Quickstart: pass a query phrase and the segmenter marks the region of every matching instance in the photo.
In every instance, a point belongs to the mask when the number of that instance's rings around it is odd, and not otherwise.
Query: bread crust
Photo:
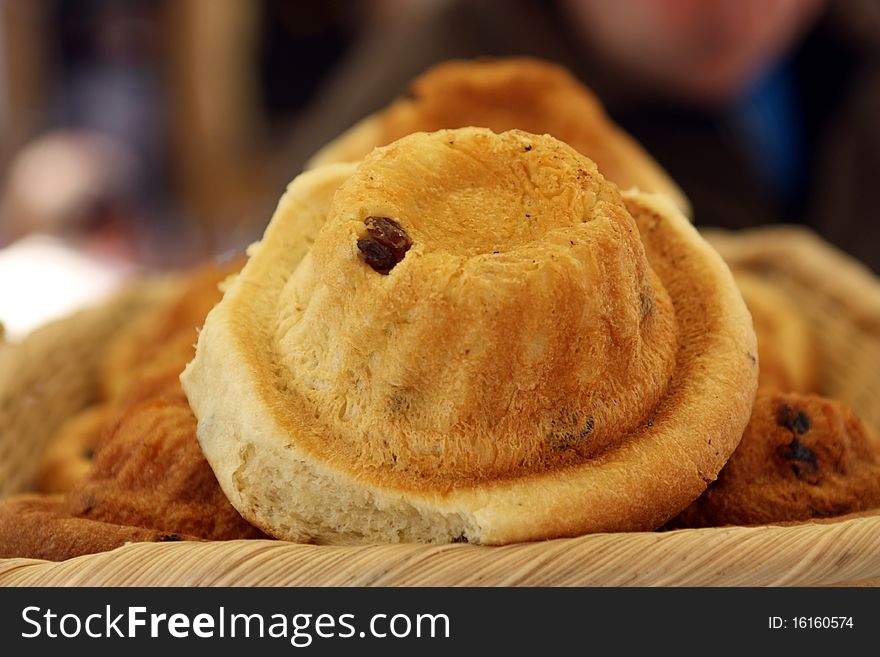
[[[648,192],[666,194],[686,216],[691,214],[690,203],[682,191],[662,168],[639,144],[608,117],[597,97],[563,67],[536,58],[511,57],[449,61],[435,66],[413,81],[407,94],[384,109],[362,120],[312,157],[309,168],[329,163],[359,161],[375,147],[383,146],[411,133],[472,126],[486,127],[496,132],[518,129],[537,134],[549,134],[570,145],[594,161],[604,176],[622,189],[635,188]]]
[[[108,403],[89,407],[66,421],[48,444],[41,458],[35,481],[36,490],[43,493],[54,494],[66,492],[91,471],[93,454],[105,432],[115,415],[116,410]]]
[[[865,424],[843,403],[818,396],[763,389],[757,395],[753,413],[739,446],[720,474],[718,480],[697,500],[669,523],[672,528],[802,522],[856,513],[876,513],[880,504],[880,442]]]
[[[818,355],[811,327],[806,317],[784,291],[755,273],[734,269],[734,277],[752,316],[757,336],[760,365],[759,387],[784,392],[808,393],[817,391],[819,375]]]
[[[361,165],[331,165],[303,174],[291,184],[261,242],[250,249],[251,260],[207,319],[195,356],[181,378],[198,422],[198,439],[228,498],[246,519],[278,538],[325,543],[421,541],[496,544],[605,531],[654,530],[699,495],[735,449],[749,416],[757,378],[755,338],[748,312],[725,264],[666,198],[632,192],[621,197],[585,156],[547,136],[471,128],[413,135],[375,152]],[[367,425],[346,417],[348,406],[331,414],[320,396],[335,358],[341,373],[360,366],[355,346],[383,316],[367,293],[402,305],[404,312],[384,317],[396,331],[411,321],[407,341],[398,341],[425,381],[404,380],[396,349],[377,357],[396,376],[371,375],[369,388],[348,390],[346,402],[366,411]],[[392,210],[413,237],[414,246],[385,278],[358,259],[355,245],[364,216]],[[433,455],[421,432],[401,430],[393,407],[380,414],[375,392],[402,382],[414,389],[420,404],[428,398],[429,420],[447,431]],[[484,331],[490,338],[490,358],[454,361],[459,378],[451,377],[447,334],[454,334],[464,347],[479,344]],[[584,434],[559,448],[551,439],[553,402]],[[528,255],[508,269],[480,268],[481,275],[494,271],[493,287],[485,292],[467,267],[524,252]],[[503,214],[522,210],[511,187],[537,209],[538,227],[524,229]],[[532,387],[510,395],[510,414],[494,417],[494,394],[530,377]],[[466,190],[445,190],[466,205],[430,195],[454,179],[465,181]],[[546,335],[546,350],[522,367],[536,335]],[[315,343],[312,379],[306,359],[294,362],[303,343]],[[567,369],[543,369],[556,349],[567,359]],[[449,304],[465,314],[464,330],[442,311]],[[480,434],[483,414],[507,432]],[[543,313],[555,318],[540,329],[524,322]],[[487,222],[482,238],[474,238],[473,216]],[[578,302],[554,306],[556,288]],[[586,334],[587,356],[568,349]],[[587,280],[601,294],[577,296]],[[500,317],[518,317],[519,331],[514,333]],[[451,238],[455,217],[470,228]],[[384,425],[388,434],[353,430]],[[468,170],[469,158],[492,175]],[[391,445],[392,458],[383,461],[383,441]],[[471,218],[460,216],[461,207],[477,207]],[[467,310],[475,299],[489,311]],[[310,329],[309,306],[319,320]],[[451,411],[442,405],[452,396],[456,401]],[[432,296],[451,297],[432,305]],[[520,165],[533,173],[519,177]]]
[[[221,296],[217,284],[240,268],[240,261],[223,266],[208,264],[190,276],[175,297],[140,319],[137,330],[125,331],[113,341],[121,349],[110,349],[107,358],[118,398],[87,409],[67,422],[44,454],[37,483],[40,491],[67,495],[19,495],[0,501],[0,555],[61,560],[84,554],[108,550],[133,541],[210,540],[265,538],[264,534],[247,523],[227,501],[195,438],[196,422],[180,386],[179,375],[188,360],[192,358],[197,331],[209,309]]]

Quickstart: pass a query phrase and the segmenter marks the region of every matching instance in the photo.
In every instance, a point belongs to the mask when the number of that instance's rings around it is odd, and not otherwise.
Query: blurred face
[[[785,52],[799,34],[809,26],[826,0],[568,0],[568,8],[579,28],[602,55],[663,92],[698,102],[722,102],[740,93],[767,66]]]

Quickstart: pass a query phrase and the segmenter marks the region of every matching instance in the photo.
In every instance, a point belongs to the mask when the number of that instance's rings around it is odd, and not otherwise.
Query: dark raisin
[[[94,450],[91,448],[89,448],[84,451],[83,456],[88,460],[92,460],[94,456]]]
[[[802,435],[809,431],[811,424],[807,415],[802,411],[794,409],[787,405],[783,404],[779,409],[777,415],[777,424],[795,433]]]
[[[588,416],[578,437],[579,440],[587,437],[592,433],[595,424],[593,416]]]
[[[561,433],[550,431],[545,436],[545,441],[552,450],[561,450],[570,448],[575,442],[575,436],[571,433]]]
[[[378,272],[382,274],[388,274],[393,267],[402,260],[406,253],[412,247],[412,241],[398,223],[388,218],[371,216],[366,218],[364,222],[367,228],[366,236],[358,240],[357,245],[365,262]]]
[[[460,534],[459,536],[452,538],[450,542],[453,543],[469,543],[468,539],[464,534]]]
[[[386,246],[374,240],[375,239],[358,239],[357,246],[364,261],[376,271],[382,274],[388,274],[398,261],[391,250]]]
[[[785,459],[792,462],[791,467],[793,472],[798,479],[810,481],[810,483],[817,483],[818,467],[818,462],[816,454],[808,447],[795,437],[782,454]]]
[[[170,533],[168,534],[163,534],[159,536],[158,541],[163,542],[175,542],[183,540],[179,534],[175,533]]]
[[[557,450],[568,449],[586,438],[592,433],[595,427],[595,422],[593,416],[587,416],[583,424],[579,427],[570,425],[577,425],[579,420],[576,414],[572,414],[567,422],[562,421],[572,428],[562,431],[551,431],[545,435],[545,440],[549,445],[551,449]]]
[[[648,292],[642,292],[640,295],[640,311],[642,320],[648,319],[647,318],[654,313],[654,302],[653,295]]]
[[[367,227],[367,231],[368,235],[391,249],[399,259],[402,259],[404,254],[409,250],[412,245],[410,238],[397,222],[385,217],[375,217],[371,216],[366,218],[364,222]]]
[[[788,429],[792,431],[794,412],[792,408],[784,404],[778,408],[776,419],[778,425]]]
[[[524,147],[524,151],[527,152],[531,151],[532,149],[532,145],[528,145]]]

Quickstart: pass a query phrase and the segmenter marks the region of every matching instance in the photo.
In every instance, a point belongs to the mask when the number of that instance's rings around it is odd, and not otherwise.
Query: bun
[[[0,501],[0,558],[27,558],[60,561],[86,554],[108,551],[130,542],[160,542],[186,540],[200,540],[195,537],[168,533],[152,529],[114,524],[73,517],[65,511],[63,495],[22,494]]]
[[[734,277],[752,316],[757,337],[760,366],[759,387],[787,392],[809,393],[817,389],[818,356],[811,327],[806,317],[782,290],[756,274],[734,269]]]
[[[190,275],[175,297],[114,339],[106,355],[104,373],[119,398],[91,407],[68,421],[53,441],[43,458],[38,481],[40,491],[67,495],[21,495],[0,502],[0,555],[57,560],[107,550],[131,541],[220,540],[266,537],[240,517],[224,496],[195,439],[195,420],[180,386],[179,374],[193,354],[197,330],[209,308],[221,297],[217,284],[241,266],[239,261],[224,266],[206,265]]]
[[[731,525],[748,525],[808,520],[842,515],[880,507],[880,444],[863,422],[842,403],[817,396],[762,390],[757,396],[753,414],[739,446],[715,482],[705,493],[670,523],[671,528]]]
[[[94,471],[67,494],[65,507],[73,516],[114,523],[190,535],[212,540],[258,537],[260,533],[241,519],[224,497],[195,440],[195,419],[181,393],[177,397],[145,401],[127,409],[95,457]]]
[[[157,310],[143,315],[120,331],[108,345],[99,368],[99,383],[103,398],[123,405],[134,400],[150,398],[149,392],[165,385],[167,369],[177,369],[173,377],[175,385],[180,371],[192,356],[198,330],[209,311],[222,297],[218,284],[241,269],[243,256],[226,263],[207,263],[188,274],[173,296]]]
[[[114,409],[105,404],[93,406],[72,417],[64,423],[48,444],[42,456],[36,476],[35,486],[38,491],[45,493],[64,493],[91,470],[93,454],[110,421],[115,417]]]
[[[685,215],[690,215],[690,204],[682,191],[658,164],[635,140],[613,123],[594,94],[562,67],[535,58],[504,58],[448,62],[437,65],[412,82],[408,94],[385,109],[363,120],[316,154],[308,165],[312,167],[334,162],[359,161],[375,147],[386,145],[410,133],[473,126],[485,127],[497,132],[518,129],[537,134],[547,133],[571,146],[594,161],[603,175],[622,189],[634,188],[668,195]]]
[[[113,426],[125,408],[138,402],[167,397],[182,396],[179,383],[180,372],[193,356],[197,332],[209,310],[223,296],[217,285],[230,275],[238,272],[243,264],[243,257],[225,264],[207,263],[189,274],[158,307],[142,314],[114,335],[104,351],[99,367],[98,385],[101,401],[71,417],[53,437],[42,456],[35,482],[36,490],[43,493],[65,493],[90,471],[94,453],[107,430]]]
[[[665,197],[621,193],[602,178],[593,162],[550,136],[466,128],[413,134],[370,154],[360,165],[329,165],[304,174],[292,183],[245,268],[207,318],[195,356],[182,375],[183,388],[198,419],[198,439],[228,498],[246,519],[278,538],[325,543],[466,541],[493,544],[603,531],[655,529],[697,497],[732,453],[748,420],[756,384],[755,340],[749,316],[728,268]]]
[[[226,500],[195,439],[195,420],[182,394],[176,397],[139,403],[127,409],[95,452],[94,465],[65,495],[26,495],[9,498],[0,503],[0,557],[23,557],[59,560],[111,549],[132,541],[225,540],[265,537],[261,532],[244,521]]]

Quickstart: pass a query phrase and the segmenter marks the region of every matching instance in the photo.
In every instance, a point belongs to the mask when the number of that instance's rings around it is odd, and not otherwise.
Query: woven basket
[[[127,545],[113,551],[54,563],[23,559],[0,560],[0,585],[162,585],[660,585],[820,585],[880,583],[880,514],[782,527],[736,527],[598,535],[497,547],[462,545],[384,545],[357,547],[322,547],[270,541],[195,542]],[[880,283],[868,271],[801,228],[779,227],[740,233],[706,232],[712,242],[732,264],[753,270],[787,290],[814,323],[819,340],[823,394],[847,401],[874,429],[880,429]],[[35,458],[62,419],[90,401],[94,386],[94,365],[103,340],[129,311],[125,298],[108,307],[76,316],[42,330],[22,345],[7,347],[0,354],[0,411],[4,426],[0,439],[0,490],[7,494],[23,488],[32,474]]]

